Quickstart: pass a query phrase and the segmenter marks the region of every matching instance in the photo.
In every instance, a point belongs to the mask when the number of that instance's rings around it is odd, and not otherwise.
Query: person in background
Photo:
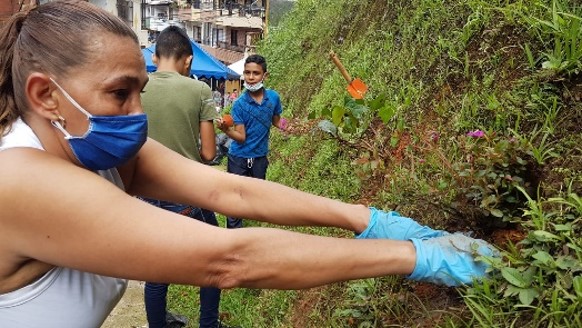
[[[29,11],[15,13],[0,30],[0,206],[0,321],[3,327],[100,327],[123,295],[128,279],[221,288],[304,289],[346,280],[396,275],[412,280],[454,286],[477,283],[487,275],[488,264],[475,259],[476,255],[495,256],[495,248],[482,240],[430,228],[395,213],[314,195],[268,181],[231,174],[189,159],[148,137],[148,119],[142,108],[140,94],[149,80],[137,36],[121,19],[87,2],[79,0],[58,0],[45,3]],[[136,196],[203,208],[234,217],[250,218],[283,226],[330,226],[353,232],[357,238],[324,237],[275,228],[253,227],[242,229],[223,229],[151,205]]]
[[[235,102],[238,97],[239,96],[238,91],[237,89],[234,89],[230,95],[229,98],[230,98],[230,102],[233,103]]]
[[[231,105],[232,104],[230,100],[230,93],[226,92],[225,92],[223,96],[223,108],[225,108]]]
[[[158,37],[153,60],[157,67],[157,71],[151,74],[141,97],[143,109],[148,116],[148,136],[187,158],[199,162],[208,162],[214,159],[216,152],[216,139],[213,120],[219,119],[210,88],[202,81],[194,80],[188,77],[193,59],[193,51],[188,37],[184,31],[177,27],[171,26],[163,30]],[[144,292],[145,305],[149,328],[159,328],[186,325],[187,321],[184,316],[168,312],[166,300],[168,289],[168,283],[146,282]],[[220,288],[204,287],[200,289],[200,313],[199,328],[229,327],[219,320]],[[217,227],[218,223],[214,212],[202,208],[154,199],[145,199],[149,204],[190,217]]]
[[[279,95],[276,91],[264,87],[264,80],[268,76],[267,63],[264,57],[256,54],[246,58],[243,72],[245,92],[234,102],[231,113],[234,123],[234,127],[218,126],[221,130],[233,140],[229,148],[227,170],[230,173],[254,178],[265,179],[268,165],[269,138],[271,126],[280,127],[282,107]],[[239,228],[243,226],[243,222],[241,218],[227,217],[227,228]]]
[[[217,89],[218,90],[214,90],[212,93],[213,100],[217,109],[217,112],[220,112],[222,109],[222,105],[223,97],[220,91]]]

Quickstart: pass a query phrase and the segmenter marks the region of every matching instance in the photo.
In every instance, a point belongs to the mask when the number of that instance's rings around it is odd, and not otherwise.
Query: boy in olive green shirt
[[[201,162],[208,162],[215,158],[216,146],[214,127],[214,120],[219,118],[210,89],[207,84],[190,78],[190,68],[193,57],[193,53],[189,38],[183,31],[176,27],[168,27],[159,35],[153,60],[157,67],[157,71],[151,75],[142,95],[142,103],[144,111],[148,116],[148,136],[188,158]],[[144,293],[147,319],[150,328],[156,328],[185,326],[188,321],[185,317],[171,313],[166,311],[166,298],[169,284],[146,282]],[[220,296],[220,288],[200,288],[200,328],[211,328],[228,327],[218,320]],[[176,204],[153,199],[143,199],[155,206],[191,217],[213,225],[218,226],[215,214],[211,211],[182,204]],[[196,186],[193,181],[193,188],[201,188],[204,186]]]

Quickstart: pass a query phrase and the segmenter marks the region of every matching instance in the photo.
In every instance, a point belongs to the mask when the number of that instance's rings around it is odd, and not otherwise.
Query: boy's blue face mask
[[[52,125],[61,131],[65,136],[75,156],[81,164],[91,170],[105,170],[113,168],[124,163],[131,158],[135,156],[147,139],[147,118],[146,114],[111,116],[93,116],[83,108],[57,83],[51,77],[51,80],[63,93],[73,106],[86,115],[90,121],[88,129],[82,136],[73,136],[68,133],[59,121],[51,121]]]

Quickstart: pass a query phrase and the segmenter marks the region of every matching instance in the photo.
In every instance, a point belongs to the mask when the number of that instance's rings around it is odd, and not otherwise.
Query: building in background
[[[177,26],[184,29],[184,25],[182,21],[176,17],[177,9],[177,4],[175,0],[141,0],[141,29],[148,32],[147,33],[148,38],[147,43],[148,46],[155,42],[160,32],[168,26]]]
[[[267,16],[268,0],[175,0],[177,9],[177,19],[183,22],[185,29],[189,36],[202,45],[205,50],[219,60],[228,65],[243,59],[245,54],[254,52],[257,41],[262,38]]]
[[[265,35],[268,18],[268,8],[269,0],[174,0],[176,9],[174,18],[182,22],[187,34],[200,45],[206,52],[226,65],[230,65],[239,62],[249,54],[255,52],[257,42]],[[242,90],[241,81],[227,80],[221,92],[231,92],[235,90]]]
[[[269,0],[86,0],[89,2],[119,17],[134,30],[138,37],[142,48],[152,45],[161,31],[168,26],[172,25],[182,27],[191,38],[201,45],[206,52],[226,65],[230,65],[243,59],[250,53],[255,52],[257,42],[265,35],[268,18]],[[33,7],[52,0],[0,0],[0,23],[8,18],[15,12]],[[240,91],[240,86],[232,85]]]
[[[188,35],[197,42],[201,44],[206,51],[226,65],[232,64],[244,58],[247,54],[255,51],[257,41],[261,39],[266,31],[269,0],[89,0],[87,1],[98,6],[119,17],[137,33],[142,49],[154,43],[161,30],[170,25],[178,26],[185,29]],[[16,12],[51,0],[0,0],[0,23]]]
[[[115,15],[124,21],[129,26],[132,28],[138,37],[140,45],[143,49],[151,44],[151,35],[152,31],[157,31],[162,24],[162,22],[155,21],[151,18],[156,17],[157,13],[151,8],[149,8],[149,0],[86,0],[89,2]],[[168,3],[171,3],[171,0],[164,0]],[[40,0],[45,2],[52,0]],[[151,0],[156,4],[155,0]]]

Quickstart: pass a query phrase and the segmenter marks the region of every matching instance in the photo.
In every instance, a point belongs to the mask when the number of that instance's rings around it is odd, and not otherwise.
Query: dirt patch
[[[143,296],[144,294],[144,283],[137,281],[130,281],[125,294],[104,323],[100,328],[147,328],[147,320],[146,320]]]
[[[308,315],[314,311],[321,301],[324,290],[329,289],[329,286],[324,286],[322,287],[309,289],[298,291],[298,296],[293,307],[293,312],[291,318],[291,322],[293,327],[310,327],[312,323]]]

